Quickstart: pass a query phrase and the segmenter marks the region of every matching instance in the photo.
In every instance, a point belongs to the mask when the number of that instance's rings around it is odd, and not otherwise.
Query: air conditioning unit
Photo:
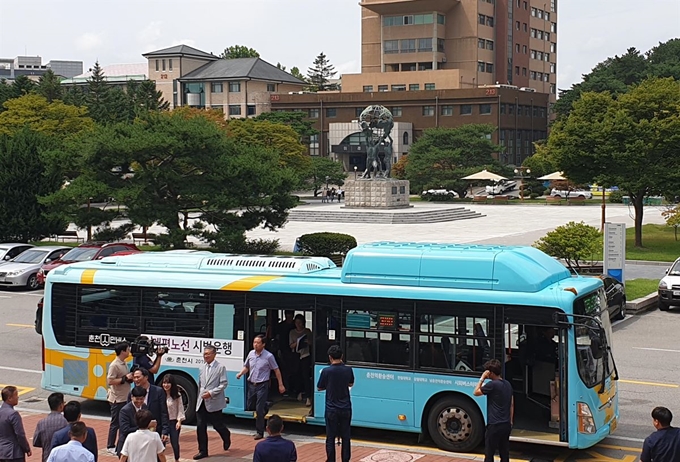
[[[535,88],[525,87],[521,87],[520,89],[521,91],[530,92],[536,92],[536,90]]]
[[[446,56],[442,57],[442,62],[445,63],[447,62],[447,58],[445,57]]]

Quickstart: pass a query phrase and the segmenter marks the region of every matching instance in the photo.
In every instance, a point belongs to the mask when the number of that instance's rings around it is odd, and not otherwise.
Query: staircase
[[[483,214],[461,207],[436,210],[430,210],[419,212],[384,211],[368,210],[327,211],[315,209],[294,209],[289,212],[288,221],[316,222],[372,223],[381,224],[420,224],[446,222],[484,217]]]

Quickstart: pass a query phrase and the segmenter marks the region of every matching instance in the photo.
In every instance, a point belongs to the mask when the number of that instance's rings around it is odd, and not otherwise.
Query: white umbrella
[[[508,179],[500,175],[490,172],[485,169],[481,171],[471,175],[461,178],[463,180],[483,180],[498,181]]]
[[[547,175],[537,178],[538,180],[551,181],[566,181],[567,179],[568,178],[564,177],[563,172],[558,171]]]

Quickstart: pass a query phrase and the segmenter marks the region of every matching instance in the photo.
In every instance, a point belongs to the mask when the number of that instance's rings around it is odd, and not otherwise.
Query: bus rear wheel
[[[482,415],[472,402],[458,397],[449,396],[440,399],[431,407],[428,419],[428,430],[437,447],[444,450],[466,452],[474,450],[482,441],[484,430],[484,423]]]
[[[186,420],[183,422],[189,424],[194,423],[196,415],[197,389],[196,385],[189,379],[184,376],[176,374],[173,374],[177,383],[179,392],[183,402]],[[162,382],[162,377],[158,381],[159,387]]]

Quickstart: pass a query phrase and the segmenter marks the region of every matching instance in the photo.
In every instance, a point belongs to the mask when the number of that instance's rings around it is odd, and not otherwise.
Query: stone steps
[[[431,210],[419,212],[377,211],[364,210],[330,211],[302,209],[294,209],[289,212],[288,221],[316,222],[372,223],[381,224],[413,224],[446,222],[484,217],[483,214],[461,207],[438,210]]]

